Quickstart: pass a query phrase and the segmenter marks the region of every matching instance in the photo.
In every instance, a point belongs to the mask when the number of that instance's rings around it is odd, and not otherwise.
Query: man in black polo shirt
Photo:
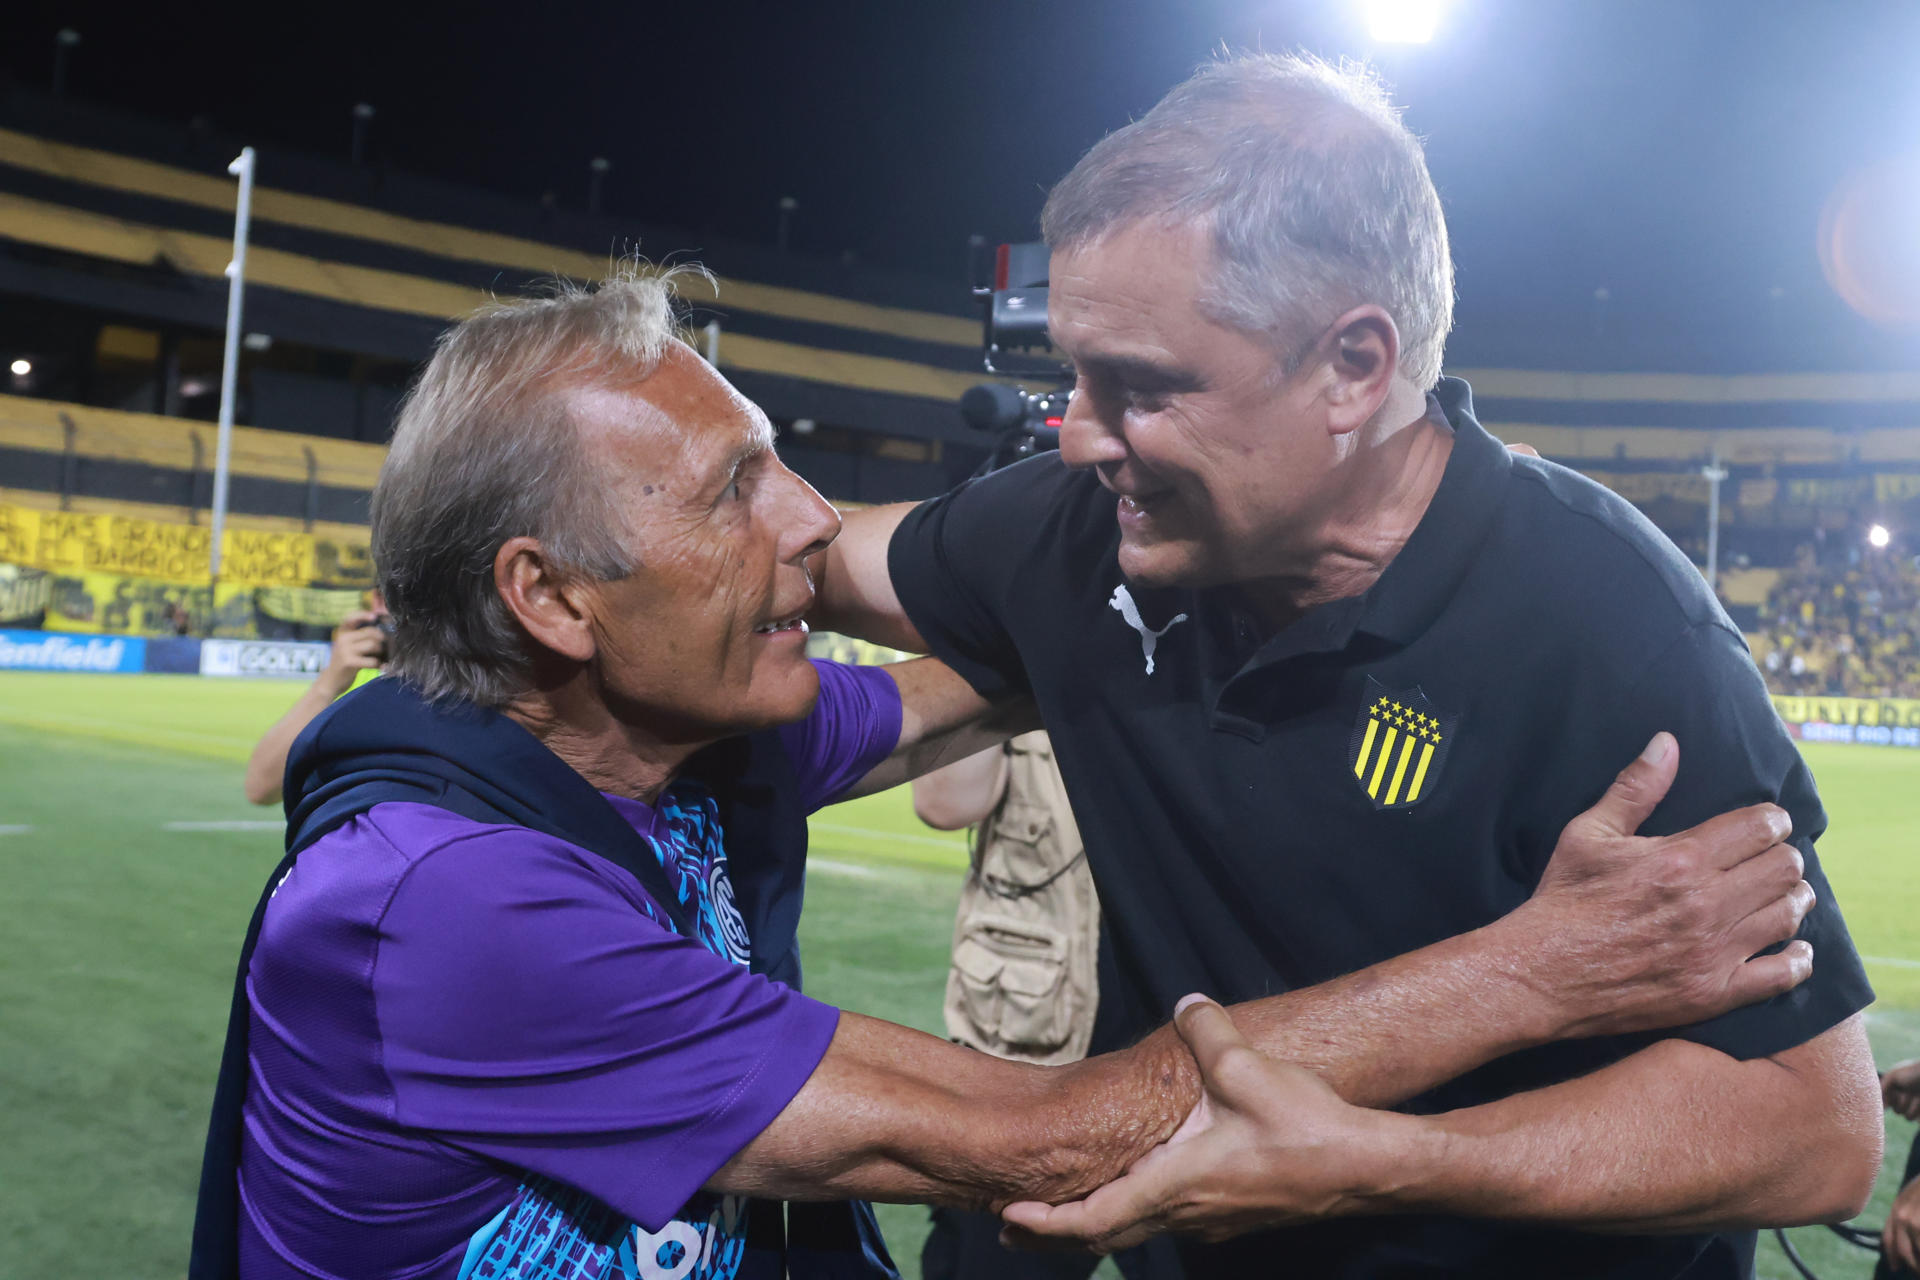
[[[1432,1114],[1433,1147],[1407,1153],[1392,1186],[1358,1188],[1330,1214],[1378,1213],[1185,1249],[1195,1274],[1737,1277],[1751,1273],[1754,1225],[1850,1216],[1869,1192],[1879,1157],[1878,1094],[1859,1012],[1872,996],[1812,849],[1826,822],[1809,774],[1780,726],[1738,635],[1690,564],[1630,506],[1573,472],[1507,452],[1475,422],[1466,384],[1438,376],[1452,293],[1444,222],[1418,146],[1371,81],[1299,59],[1257,58],[1211,66],[1089,154],[1048,200],[1052,334],[1078,371],[1059,456],[1031,460],[910,511],[883,508],[851,519],[822,571],[823,623],[931,648],[988,695],[1032,694],[1050,731],[1087,844],[1110,934],[1096,1051],[1143,1034],[1190,990],[1232,1002],[1320,985],[1445,938],[1473,938],[1540,890],[1557,834],[1658,730],[1678,737],[1678,778],[1648,828],[1671,831],[1740,805],[1773,799],[1789,812],[1817,902],[1799,928],[1815,957],[1812,978],[1788,994],[1665,1034],[1577,1038],[1579,1026],[1507,1038],[1504,1055],[1435,1088],[1419,1072],[1461,1028],[1503,1026],[1478,984],[1361,990],[1323,1035],[1253,1043],[1305,1062],[1350,1100]],[[1153,1225],[1238,1230],[1263,1221],[1260,1144],[1291,1149],[1284,1107],[1251,1128],[1239,1107],[1240,1157],[1199,1142],[1164,1149],[1161,1201],[1131,1206]],[[1118,1219],[1024,1205],[1015,1220],[1044,1233],[1111,1241]],[[1552,937],[1528,961],[1543,983],[1569,980]],[[1210,1080],[1216,1118],[1246,1093]]]

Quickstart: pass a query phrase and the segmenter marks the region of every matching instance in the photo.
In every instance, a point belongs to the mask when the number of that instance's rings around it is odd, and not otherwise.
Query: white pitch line
[[[1913,969],[1920,969],[1920,960],[1901,958],[1864,955],[1860,958],[1867,963],[1878,964],[1894,967]]]
[[[876,878],[881,873],[871,868],[833,860],[809,857],[806,864],[809,870],[816,870],[834,874],[860,878]]]
[[[161,829],[172,832],[243,832],[285,830],[285,820],[228,820],[224,821],[180,821],[164,823]]]
[[[883,841],[910,843],[935,847],[954,852],[964,852],[965,846],[960,840],[905,833],[898,833],[861,827],[814,821],[810,823],[810,829],[829,833],[865,837]]]
[[[18,835],[30,833],[33,829],[30,825],[20,824],[12,824],[8,825],[0,825],[0,836]]]

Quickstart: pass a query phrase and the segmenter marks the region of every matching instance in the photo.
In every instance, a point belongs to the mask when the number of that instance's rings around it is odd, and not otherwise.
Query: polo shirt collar
[[[1507,447],[1484,430],[1473,416],[1470,387],[1463,379],[1444,378],[1429,397],[1430,408],[1438,407],[1454,430],[1455,442],[1439,486],[1413,534],[1379,579],[1359,599],[1365,603],[1357,628],[1403,646],[1417,639],[1446,607],[1471,565],[1504,500],[1504,489],[1512,470],[1512,456]]]
[[[1428,398],[1429,415],[1442,418],[1454,430],[1454,445],[1428,508],[1401,550],[1368,591],[1315,608],[1249,653],[1251,633],[1226,591],[1208,591],[1199,603],[1212,639],[1206,684],[1216,726],[1244,731],[1254,728],[1255,719],[1232,686],[1267,668],[1305,654],[1339,652],[1372,639],[1385,651],[1413,643],[1442,612],[1469,568],[1500,507],[1512,465],[1510,452],[1473,418],[1470,388],[1463,380],[1444,377]]]

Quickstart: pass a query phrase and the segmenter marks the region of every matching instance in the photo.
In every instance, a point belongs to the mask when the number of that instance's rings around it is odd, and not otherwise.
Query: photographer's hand
[[[378,624],[385,615],[370,611],[358,611],[347,616],[331,636],[329,662],[316,680],[316,691],[329,702],[351,688],[360,671],[380,668],[387,655],[387,635]]]
[[[1907,1119],[1920,1121],[1920,1058],[1902,1062],[1891,1068],[1880,1077],[1884,1106]]]

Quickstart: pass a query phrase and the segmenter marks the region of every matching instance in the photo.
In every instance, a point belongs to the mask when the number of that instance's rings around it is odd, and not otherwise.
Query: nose
[[[1126,460],[1128,451],[1125,439],[1115,424],[1108,422],[1096,398],[1084,386],[1076,389],[1069,399],[1061,424],[1059,450],[1063,461],[1071,468],[1089,468],[1104,465],[1117,466]]]
[[[842,530],[841,515],[803,478],[781,464],[781,481],[786,491],[783,495],[781,557],[784,562],[799,563],[826,549]]]

